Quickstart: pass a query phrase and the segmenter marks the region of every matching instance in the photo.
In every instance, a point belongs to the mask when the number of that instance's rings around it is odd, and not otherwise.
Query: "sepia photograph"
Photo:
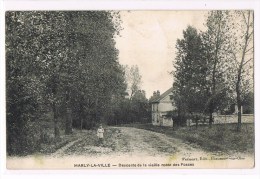
[[[241,10],[147,10],[50,11],[5,11],[6,113],[6,167],[11,170],[22,169],[143,169],[253,169],[255,165],[254,70],[254,10],[247,9]]]

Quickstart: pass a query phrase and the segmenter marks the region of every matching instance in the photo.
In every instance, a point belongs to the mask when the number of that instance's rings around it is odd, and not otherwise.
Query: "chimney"
[[[156,95],[156,91],[153,92],[153,97],[157,96]]]
[[[157,95],[159,98],[160,94],[160,91],[158,89],[157,91]]]

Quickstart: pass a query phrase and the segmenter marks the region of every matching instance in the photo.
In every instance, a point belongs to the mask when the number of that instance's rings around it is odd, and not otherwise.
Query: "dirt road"
[[[27,169],[54,169],[75,168],[75,166],[92,167],[96,168],[109,166],[115,168],[119,167],[132,168],[136,168],[144,166],[148,168],[168,167],[171,168],[185,167],[196,168],[235,168],[250,168],[254,166],[254,160],[252,156],[246,156],[239,154],[232,153],[232,156],[217,152],[211,153],[204,151],[198,146],[192,145],[178,139],[164,135],[164,134],[136,128],[126,127],[109,127],[105,129],[105,136],[103,144],[98,143],[96,131],[77,131],[73,134],[77,135],[77,139],[67,144],[50,155],[36,155],[24,157],[16,157],[8,158],[7,163],[8,168]]]
[[[103,155],[132,156],[166,156],[180,154],[180,156],[188,156],[192,153],[202,154],[205,155],[206,153],[196,146],[192,146],[184,143],[180,140],[175,138],[169,137],[163,134],[145,130],[128,127],[111,127],[106,129],[105,137],[103,144],[99,144],[97,140],[95,135],[95,131],[91,132],[93,133],[85,134],[83,133],[79,139],[68,144],[53,154],[53,156],[57,157],[61,156],[74,155],[93,156],[94,155],[99,156]]]

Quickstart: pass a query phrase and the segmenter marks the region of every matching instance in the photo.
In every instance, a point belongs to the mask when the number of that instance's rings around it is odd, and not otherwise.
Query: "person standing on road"
[[[101,124],[100,125],[97,131],[97,135],[99,143],[99,144],[103,144],[104,130],[104,129]]]

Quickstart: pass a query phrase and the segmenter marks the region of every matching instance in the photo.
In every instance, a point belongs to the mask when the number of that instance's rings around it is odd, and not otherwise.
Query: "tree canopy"
[[[174,62],[174,69],[173,73],[174,79],[173,87],[174,97],[174,102],[178,110],[179,117],[189,113],[201,113],[209,116],[209,124],[213,124],[213,113],[225,110],[236,102],[239,111],[238,116],[238,131],[241,124],[241,108],[244,95],[248,97],[244,99],[250,100],[250,92],[252,95],[253,73],[252,69],[253,49],[253,16],[251,11],[210,11],[205,24],[207,28],[205,32],[199,32],[196,28],[189,26],[183,32],[183,38],[177,40],[176,45],[177,53]]]
[[[90,128],[101,122],[106,122],[106,119],[112,114],[108,110],[114,96],[123,96],[126,89],[124,71],[118,60],[118,51],[115,47],[115,42],[114,37],[120,32],[120,17],[118,13],[105,11],[87,11],[83,12],[65,11],[52,12],[46,11],[35,11],[11,12],[6,12],[6,58],[7,80],[7,148],[8,154],[24,154],[25,151],[30,153],[29,146],[32,150],[36,150],[41,135],[31,135],[36,131],[40,133],[45,132],[41,126],[42,122],[48,120],[44,117],[44,113],[50,113],[53,122],[54,136],[59,139],[60,131],[64,125],[67,134],[72,132],[72,127],[83,128]]]

